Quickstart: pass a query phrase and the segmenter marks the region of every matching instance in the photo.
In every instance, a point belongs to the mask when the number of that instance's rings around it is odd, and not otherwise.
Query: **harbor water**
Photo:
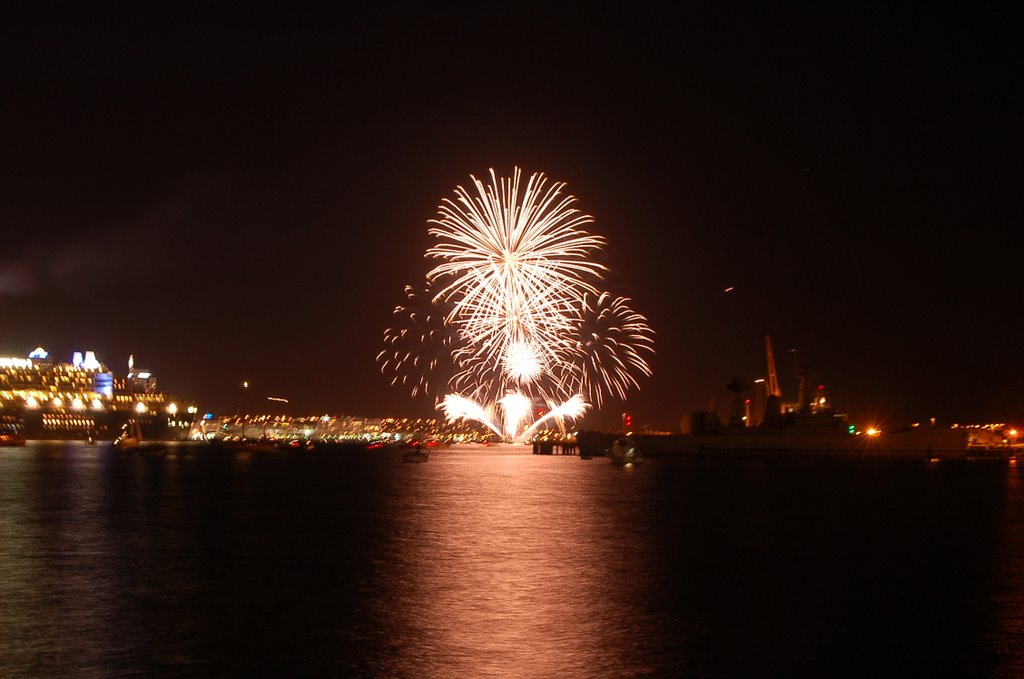
[[[635,467],[617,467],[604,458],[536,455],[526,446],[456,446],[433,450],[427,462],[407,463],[397,450],[235,452],[179,443],[158,457],[114,451],[108,444],[34,443],[0,450],[0,677],[635,677],[1024,676],[1024,472],[1010,461],[873,461],[818,458],[655,458]]]

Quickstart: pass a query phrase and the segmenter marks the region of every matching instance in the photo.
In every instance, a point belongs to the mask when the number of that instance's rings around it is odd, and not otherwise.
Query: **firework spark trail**
[[[550,411],[538,419],[520,434],[520,438],[526,439],[534,433],[541,425],[551,421],[555,421],[560,422],[566,419],[575,419],[581,417],[590,406],[580,395],[575,395],[563,403],[553,406]]]
[[[405,286],[406,303],[396,307],[393,313],[399,325],[385,330],[385,347],[376,357],[383,373],[392,375],[391,384],[411,387],[411,392],[414,397],[421,393],[439,399],[449,388],[449,380],[457,371],[454,355],[461,349],[461,343],[457,331],[446,323],[447,306],[432,303],[433,293],[429,286],[424,290],[417,290],[411,286]]]
[[[492,421],[491,415],[482,406],[471,400],[455,394],[450,394],[445,396],[439,407],[445,414],[447,420],[454,421],[461,419],[477,421],[485,425],[500,437],[504,433]]]
[[[601,407],[605,391],[624,400],[629,390],[639,386],[635,374],[650,376],[652,372],[646,357],[654,355],[654,343],[653,332],[648,325],[646,318],[629,307],[629,298],[613,297],[608,293],[603,293],[595,300],[584,297],[582,308],[583,312],[580,328],[578,352],[586,359],[577,373],[578,380],[572,382],[579,391],[590,396],[597,406]]]
[[[504,413],[504,428],[505,436],[511,440],[516,440],[521,431],[520,427],[522,422],[530,415],[531,405],[530,399],[518,392],[508,394],[497,402],[501,405]]]
[[[451,282],[437,295],[457,298],[456,314],[470,308],[472,318],[490,311],[505,314],[510,304],[528,300],[534,308],[545,309],[553,315],[559,313],[574,295],[598,292],[589,280],[600,278],[606,267],[591,260],[606,241],[577,228],[592,222],[592,218],[571,207],[576,198],[568,196],[555,203],[565,184],[557,183],[544,192],[546,180],[541,173],[530,178],[520,206],[519,187],[521,171],[517,167],[513,180],[500,180],[501,191],[497,191],[473,177],[478,196],[474,197],[461,186],[456,189],[459,205],[447,198],[439,209],[440,219],[430,220],[436,226],[427,232],[443,241],[427,251],[427,257],[444,260],[427,275],[430,280],[451,276]],[[552,289],[562,290],[565,294],[554,296],[542,293]],[[500,183],[491,169],[493,185]]]
[[[427,295],[395,311],[403,326],[385,332],[386,348],[378,357],[382,371],[394,373],[393,384],[400,382],[426,394],[439,380],[458,393],[445,395],[438,406],[449,419],[475,419],[501,434],[501,429],[491,419],[500,404],[505,414],[505,436],[520,438],[543,424],[579,418],[591,405],[611,396],[625,399],[629,390],[638,386],[637,376],[651,376],[648,360],[654,353],[653,333],[644,317],[630,308],[628,297],[614,297],[598,288],[607,269],[597,261],[606,240],[582,229],[594,220],[574,207],[576,198],[562,193],[565,183],[550,183],[541,172],[531,175],[523,188],[520,169],[516,167],[512,177],[498,178],[492,168],[488,186],[471,174],[472,190],[457,186],[453,198],[443,198],[428,234],[439,240],[425,255],[436,262],[427,274]],[[536,399],[549,405],[550,413],[532,424],[526,421]],[[496,404],[485,409],[478,402]]]

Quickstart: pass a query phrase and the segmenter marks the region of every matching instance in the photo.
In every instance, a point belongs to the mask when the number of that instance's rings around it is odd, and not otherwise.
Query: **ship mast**
[[[770,337],[766,335],[765,341],[766,345],[766,350],[768,377],[767,391],[769,396],[781,397],[781,390],[779,386],[773,353],[772,345]]]

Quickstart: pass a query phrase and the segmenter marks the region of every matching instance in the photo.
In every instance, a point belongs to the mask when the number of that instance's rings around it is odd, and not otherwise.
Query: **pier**
[[[573,440],[565,440],[561,441],[533,441],[533,454],[538,455],[569,455],[574,456],[579,455],[579,447],[577,441]]]

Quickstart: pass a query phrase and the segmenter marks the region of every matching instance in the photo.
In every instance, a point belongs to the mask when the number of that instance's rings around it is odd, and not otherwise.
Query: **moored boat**
[[[624,466],[641,464],[644,460],[640,449],[632,439],[619,437],[615,440],[607,450],[606,453],[613,464]]]
[[[167,448],[166,443],[155,441],[145,441],[142,436],[141,428],[136,420],[130,420],[123,428],[121,433],[112,443],[114,448],[121,451],[152,455],[165,453]]]
[[[0,447],[10,447],[25,446],[27,443],[26,439],[18,433],[10,432],[0,432]]]
[[[429,450],[426,450],[419,446],[416,447],[403,452],[403,461],[408,462],[424,462],[428,461],[430,453]]]

